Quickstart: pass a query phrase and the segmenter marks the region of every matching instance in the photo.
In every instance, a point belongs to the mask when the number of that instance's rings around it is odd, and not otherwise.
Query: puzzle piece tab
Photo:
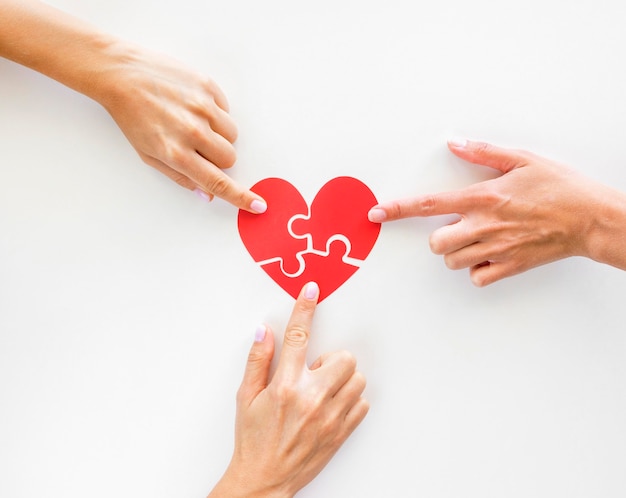
[[[308,216],[302,215],[295,215],[291,221],[290,230],[296,237],[305,237],[310,238],[310,248],[319,251],[324,251],[328,241],[335,235],[342,235],[351,242],[351,248],[349,256],[354,259],[365,260],[372,248],[379,235],[381,224],[369,222],[367,215],[370,208],[377,204],[377,200],[373,193],[365,184],[354,178],[348,177],[337,177],[326,183],[316,196],[311,206]]]
[[[288,277],[281,270],[280,262],[276,261],[261,266],[268,275],[280,286],[296,300],[300,291],[305,284],[311,281],[316,281],[320,289],[318,303],[322,301],[337,289],[357,271],[360,267],[347,263],[344,259],[347,255],[349,249],[342,240],[334,240],[329,243],[328,250],[323,252],[318,251],[302,253],[301,255],[304,260],[304,270],[295,277]]]
[[[255,184],[251,190],[269,201],[266,212],[262,214],[253,214],[246,211],[240,210],[238,216],[238,228],[242,241],[256,262],[261,263],[268,261],[279,261],[283,270],[286,274],[295,274],[301,270],[301,263],[295,256],[307,249],[307,241],[303,238],[294,238],[288,229],[289,222],[294,215],[308,213],[308,206],[297,189],[287,181],[277,178],[267,178]]]

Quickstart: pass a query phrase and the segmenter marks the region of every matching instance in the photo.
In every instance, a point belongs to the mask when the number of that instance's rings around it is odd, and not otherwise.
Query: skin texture
[[[257,339],[251,348],[243,380],[237,396],[237,408],[234,455],[227,470],[208,498],[262,497],[291,498],[321,471],[343,443],[368,413],[369,403],[362,396],[366,380],[356,368],[356,361],[349,353],[342,351],[322,355],[308,367],[306,360],[308,341],[319,292],[317,284],[309,283],[303,289],[296,302],[285,332],[283,346],[276,371],[270,381],[269,375],[274,349],[273,335],[270,329],[257,331]]]
[[[503,173],[501,177],[472,185],[461,190],[426,195],[379,204],[369,212],[370,221],[381,222],[411,217],[421,217],[448,214],[459,214],[458,222],[436,229],[430,236],[430,247],[435,254],[442,255],[447,266],[455,270],[469,268],[471,281],[478,286],[483,286],[547,263],[572,256],[582,256],[626,270],[626,195],[588,178],[568,167],[526,151],[500,148],[484,142],[454,140],[447,143],[452,153],[472,163],[491,167]]]
[[[196,191],[208,200],[217,195],[239,208],[256,213],[264,211],[266,206],[262,198],[234,182],[224,171],[236,162],[236,154],[233,144],[237,137],[237,128],[229,114],[229,107],[225,96],[216,83],[172,59],[149,51],[104,33],[84,22],[41,2],[30,0],[0,0],[0,55],[42,73],[95,100],[106,108],[143,161],[160,171],[184,187]]]

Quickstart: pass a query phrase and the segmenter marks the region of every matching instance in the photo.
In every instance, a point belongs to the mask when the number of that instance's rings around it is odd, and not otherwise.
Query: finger
[[[357,362],[353,355],[346,351],[340,351],[321,356],[319,360],[319,366],[316,368],[310,368],[311,371],[315,371],[318,378],[323,378],[323,384],[326,386],[328,397],[334,397],[352,377],[355,372]]]
[[[363,420],[369,411],[370,405],[367,399],[360,397],[357,401],[350,409],[345,416],[345,437],[346,439]]]
[[[140,152],[139,154],[142,160],[147,164],[168,177],[183,187],[190,190],[195,190],[198,186],[186,176],[180,172],[170,167],[161,161],[153,157],[144,154]]]
[[[501,148],[484,142],[474,141],[470,141],[463,139],[453,139],[448,142],[448,147],[454,154],[463,159],[472,163],[487,166],[498,170],[505,173],[517,168],[527,165],[529,161],[529,153],[523,151]]]
[[[202,199],[207,202],[211,202],[215,195],[205,192],[186,176],[179,172],[171,168],[161,161],[155,158],[140,153],[142,160],[147,164],[151,166],[177,183],[187,189],[192,190]]]
[[[483,287],[509,276],[510,276],[516,273],[512,272],[509,264],[496,262],[497,263],[491,263],[487,261],[476,265],[470,269],[470,278],[473,284],[478,287]]]
[[[204,82],[205,87],[205,91],[213,96],[216,104],[222,109],[227,112],[230,110],[228,101],[224,93],[214,80],[207,78]]]
[[[452,270],[457,270],[467,268],[472,268],[490,261],[496,260],[501,255],[494,252],[493,248],[489,248],[489,244],[479,243],[475,243],[475,244],[445,255],[444,260],[447,267]]]
[[[218,106],[214,106],[211,110],[212,112],[209,114],[208,119],[212,130],[227,140],[231,144],[235,142],[238,136],[237,126],[232,118],[228,113]]]
[[[366,380],[363,374],[359,371],[355,371],[334,396],[334,401],[343,407],[344,416],[349,411],[354,404],[358,401],[366,387]]]
[[[302,289],[297,299],[285,331],[283,346],[279,362],[277,368],[277,376],[282,376],[292,379],[299,377],[306,366],[306,359],[307,349],[311,327],[316,306],[319,295],[319,286],[314,282],[309,282]]]
[[[269,373],[274,351],[274,341],[272,332],[264,325],[260,325],[255,332],[255,337],[254,342],[249,352],[245,369],[243,380],[237,395],[238,402],[247,406],[255,399],[257,395],[267,387],[269,379]]]
[[[202,191],[219,197],[232,204],[238,208],[255,214],[259,214],[266,211],[267,205],[264,199],[260,196],[242,187],[209,161],[198,154],[190,154],[178,168],[185,171],[187,175]]]
[[[212,131],[223,137],[230,143],[234,143],[237,138],[238,133],[236,124],[228,112],[218,105],[216,99],[216,95],[206,92],[197,96],[195,100],[187,100],[186,104],[200,122],[208,123]]]
[[[469,223],[464,219],[455,223],[441,227],[431,233],[429,240],[430,249],[434,254],[441,255],[450,253],[471,245],[477,242],[476,234],[470,228]]]
[[[476,200],[474,192],[469,189],[464,190],[454,191],[419,196],[414,198],[397,200],[379,204],[373,207],[368,214],[368,219],[372,222],[377,223],[401,219],[411,217],[423,217],[456,213],[461,214],[470,209],[474,205]]]
[[[231,143],[225,138],[211,129],[209,122],[205,125],[195,129],[190,132],[191,146],[203,157],[221,169],[227,169],[233,166],[237,158],[235,149]]]

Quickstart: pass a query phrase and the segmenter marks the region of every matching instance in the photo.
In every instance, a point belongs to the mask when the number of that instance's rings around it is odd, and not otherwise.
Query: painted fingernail
[[[448,142],[449,145],[456,148],[464,148],[467,144],[467,140],[462,138],[458,138],[457,137],[450,139]]]
[[[211,198],[207,193],[198,188],[197,187],[194,191],[195,194],[202,199],[207,202],[211,202],[212,199]]]
[[[256,342],[262,342],[265,338],[267,330],[266,326],[262,324],[258,325],[255,331],[254,340]]]
[[[379,223],[385,220],[386,218],[386,213],[383,209],[377,208],[373,208],[369,211],[368,216],[368,220],[374,223]]]
[[[304,297],[307,299],[311,300],[316,298],[319,292],[319,288],[317,283],[315,282],[310,282],[306,284],[304,292]]]
[[[263,201],[256,199],[251,202],[250,207],[253,212],[260,214],[264,213],[267,209],[267,204]]]

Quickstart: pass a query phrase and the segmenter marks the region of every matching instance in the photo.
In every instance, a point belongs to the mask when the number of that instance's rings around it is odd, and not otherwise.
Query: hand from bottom
[[[284,342],[276,372],[270,382],[268,376],[274,349],[274,340],[271,331],[263,328],[257,332],[256,340],[250,352],[243,381],[238,392],[234,455],[224,476],[208,497],[291,497],[314,478],[324,467],[343,443],[364,418],[369,408],[368,402],[361,396],[365,386],[365,378],[356,369],[356,361],[348,352],[338,352],[322,355],[308,368],[306,361],[308,340],[319,291],[315,282],[305,286],[296,302],[284,336]]]

